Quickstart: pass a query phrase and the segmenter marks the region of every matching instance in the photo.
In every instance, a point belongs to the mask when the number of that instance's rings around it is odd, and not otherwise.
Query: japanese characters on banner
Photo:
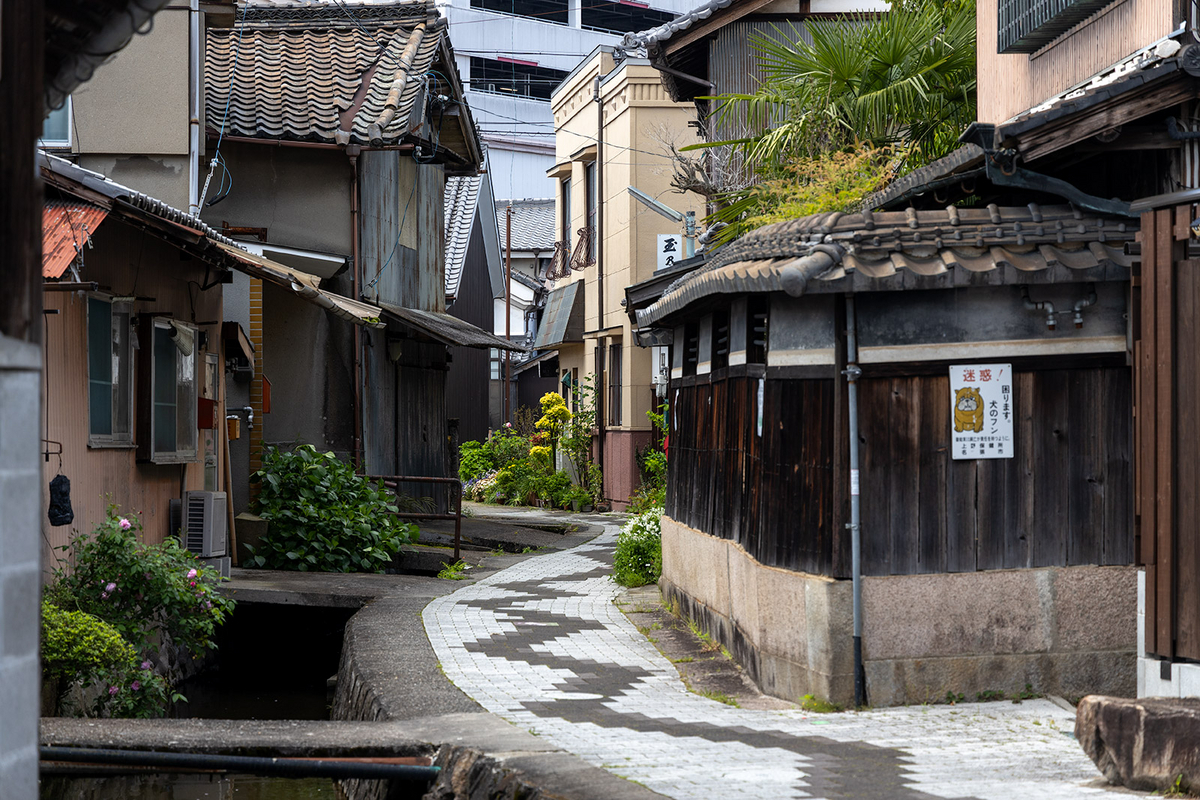
[[[1011,364],[950,365],[952,457],[957,460],[970,459],[1012,458],[1014,454],[1013,435],[1014,408]]]
[[[674,266],[677,261],[682,260],[682,237],[677,234],[658,234],[657,239],[657,260],[656,269],[661,270]]]

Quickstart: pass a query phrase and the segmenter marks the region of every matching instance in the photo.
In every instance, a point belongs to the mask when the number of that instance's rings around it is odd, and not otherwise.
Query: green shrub
[[[52,680],[63,678],[68,680],[97,675],[119,669],[126,669],[137,657],[133,647],[123,638],[118,630],[94,615],[81,611],[64,610],[45,600],[42,604],[42,632],[41,649],[42,669],[46,678]]]
[[[494,466],[490,452],[486,449],[484,444],[476,441],[469,441],[461,444],[459,452],[460,461],[459,466],[459,479],[465,483],[475,479],[493,470]]]
[[[397,509],[383,484],[356,474],[351,466],[339,460],[333,453],[320,453],[312,445],[301,445],[290,452],[268,447],[264,453],[262,468],[250,478],[261,485],[256,512],[269,522],[268,533],[252,551],[252,564],[261,568],[332,572],[381,572],[390,563],[402,544],[415,539],[416,527],[391,516]]]
[[[612,577],[618,583],[625,586],[634,587],[656,582],[661,575],[662,567],[661,534],[661,518],[663,510],[660,506],[630,518],[619,534],[614,556]]]
[[[86,612],[112,625],[141,656],[172,643],[196,657],[214,646],[212,636],[236,603],[218,592],[219,573],[205,566],[173,537],[155,546],[139,541],[140,522],[135,515],[120,516],[115,506],[109,506],[108,518],[89,537],[77,534],[63,550],[70,551],[73,569],[62,566],[55,571],[55,583],[48,591],[48,598],[61,608]]]

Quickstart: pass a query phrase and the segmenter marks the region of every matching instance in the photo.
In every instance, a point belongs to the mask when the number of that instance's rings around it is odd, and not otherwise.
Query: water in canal
[[[40,800],[336,800],[339,796],[331,780],[311,778],[301,779],[269,778],[245,775],[156,774],[91,778],[56,776],[41,779]]]

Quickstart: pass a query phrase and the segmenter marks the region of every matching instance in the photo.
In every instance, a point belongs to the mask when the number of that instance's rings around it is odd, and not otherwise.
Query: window
[[[699,323],[687,323],[684,328],[682,376],[693,376],[697,374],[697,368],[699,360]]]
[[[178,321],[165,318],[154,318],[141,326],[146,335],[141,338],[141,359],[147,373],[138,382],[144,389],[139,392],[140,403],[144,406],[139,412],[139,455],[155,463],[174,463],[195,461],[197,452],[197,334],[195,329]]]
[[[730,319],[728,310],[714,312],[712,318],[712,324],[710,362],[712,370],[725,369],[728,365],[730,346]]]
[[[541,21],[568,24],[568,5],[566,0],[470,0],[471,7],[519,16],[531,17]]]
[[[767,359],[769,324],[769,297],[759,295],[749,297],[748,302],[746,320],[746,345],[747,363],[756,364],[765,364]]]
[[[71,144],[71,102],[69,97],[63,106],[52,111],[44,121],[42,133],[37,144],[49,148],[68,148]]]
[[[618,426],[622,424],[622,344],[620,342],[609,345],[609,421],[611,425]]]
[[[503,61],[476,57],[472,57],[470,62],[471,88],[476,91],[502,93],[542,100],[549,100],[553,91],[568,75],[567,71],[541,67],[535,63],[511,60]]]
[[[133,396],[132,341],[128,308],[122,304],[115,304],[107,297],[89,296],[87,304],[87,332],[88,360],[89,446],[96,447],[132,444],[132,402]]]
[[[581,11],[581,27],[594,30],[617,33],[637,32],[656,27],[675,18],[676,14],[651,9],[647,5],[629,0],[620,0],[616,2],[593,4],[583,4]]]
[[[500,380],[500,365],[498,348],[490,348],[490,380]]]
[[[569,177],[561,181],[562,200],[561,205],[562,212],[561,221],[562,233],[560,238],[569,259],[572,239],[572,226],[571,195],[572,183]]]
[[[585,164],[586,224],[591,233],[590,244],[590,259],[594,262],[596,256],[597,228],[597,198],[596,161]]]

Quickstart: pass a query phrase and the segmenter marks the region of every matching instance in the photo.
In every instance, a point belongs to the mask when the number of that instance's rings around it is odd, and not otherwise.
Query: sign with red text
[[[1013,435],[1014,414],[1011,365],[1007,364],[951,365],[950,372],[952,457],[957,460],[970,459],[1012,458],[1014,454]]]

